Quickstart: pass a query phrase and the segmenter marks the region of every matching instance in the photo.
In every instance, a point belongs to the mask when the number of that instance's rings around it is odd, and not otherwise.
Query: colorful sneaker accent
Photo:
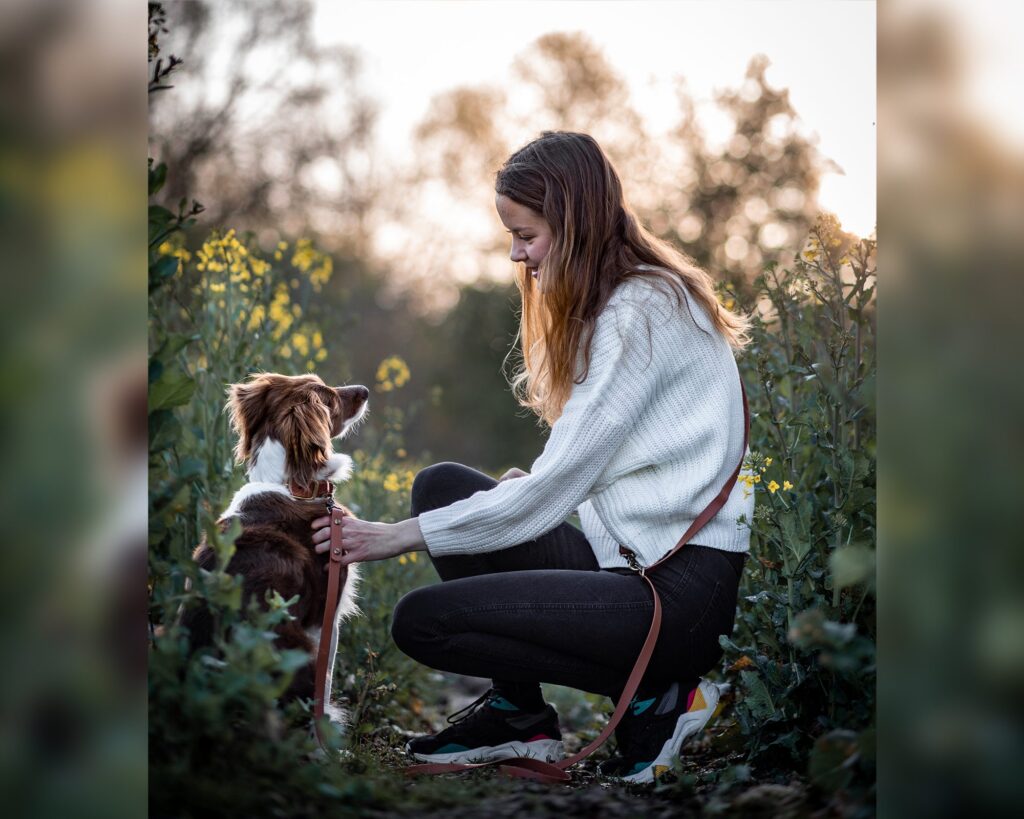
[[[601,774],[633,783],[648,783],[672,768],[673,763],[679,756],[684,741],[702,731],[719,710],[720,688],[713,683],[701,679],[697,688],[682,697],[679,683],[673,683],[665,693],[659,697],[639,702],[634,698],[616,729],[616,735],[620,756],[610,759],[600,766]]]
[[[542,712],[532,713],[524,711],[500,695],[493,688],[469,705],[447,719],[453,725],[437,734],[413,738],[406,744],[406,751],[418,761],[438,763],[465,763],[484,762],[511,757],[530,757],[553,763],[564,757],[564,750],[556,711],[548,704]]]

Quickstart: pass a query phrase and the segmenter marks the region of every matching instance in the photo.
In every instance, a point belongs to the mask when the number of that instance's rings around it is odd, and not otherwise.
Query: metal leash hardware
[[[639,563],[635,552],[621,545],[619,545],[620,554],[625,558],[630,568],[635,571],[641,576],[644,577],[647,568]]]

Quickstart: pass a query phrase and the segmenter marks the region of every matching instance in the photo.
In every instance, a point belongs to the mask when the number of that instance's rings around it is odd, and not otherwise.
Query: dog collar
[[[334,490],[334,483],[329,480],[319,480],[308,486],[304,485],[300,485],[293,481],[289,485],[289,491],[293,498],[300,500],[312,500],[317,498],[332,497]]]

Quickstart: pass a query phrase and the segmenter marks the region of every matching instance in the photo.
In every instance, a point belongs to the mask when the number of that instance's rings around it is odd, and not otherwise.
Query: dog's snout
[[[365,386],[359,385],[334,388],[336,393],[341,400],[342,408],[342,420],[346,428],[363,417],[368,407],[369,390]]]
[[[336,392],[343,401],[357,407],[363,404],[368,400],[369,394],[369,389],[362,385],[350,385],[352,386],[340,387],[335,388]]]

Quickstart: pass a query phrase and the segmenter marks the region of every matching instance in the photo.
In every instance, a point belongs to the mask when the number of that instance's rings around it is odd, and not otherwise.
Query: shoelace
[[[451,715],[447,717],[447,721],[452,724],[464,721],[471,717],[484,704],[496,696],[495,690],[491,688],[473,702]]]

